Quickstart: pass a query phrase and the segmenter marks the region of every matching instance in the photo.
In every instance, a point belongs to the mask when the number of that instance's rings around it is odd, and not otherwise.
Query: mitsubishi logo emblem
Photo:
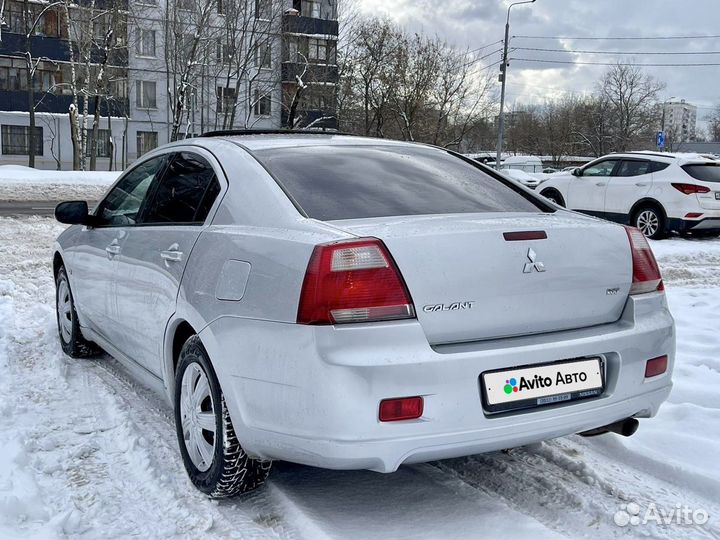
[[[531,248],[529,248],[527,254],[527,258],[530,262],[525,263],[523,273],[530,273],[534,270],[538,272],[545,272],[545,267],[543,263],[536,260],[537,256],[536,252]]]

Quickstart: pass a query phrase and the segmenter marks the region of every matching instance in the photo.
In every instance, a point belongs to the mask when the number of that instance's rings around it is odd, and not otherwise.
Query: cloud
[[[681,2],[677,0],[538,0],[534,3],[511,8],[511,47],[624,52],[633,54],[598,54],[519,50],[511,51],[511,57],[555,61],[614,63],[620,61],[654,64],[720,63],[720,54],[666,54],[644,55],[643,52],[668,53],[720,52],[720,39],[675,40],[621,40],[616,37],[659,37],[720,34],[720,0],[696,0]],[[365,12],[389,16],[409,30],[438,36],[461,47],[476,48],[503,38],[508,2],[493,0],[360,0]],[[541,102],[548,98],[571,93],[583,94],[592,91],[605,66],[532,62],[514,60],[509,68],[508,93],[517,102]],[[648,67],[643,70],[668,84],[664,97],[676,96],[699,106],[698,116],[701,120],[713,104],[720,103],[720,66],[694,67]],[[533,39],[518,36],[563,36],[579,38],[600,37],[606,39]],[[489,59],[489,63],[501,58],[499,54]]]

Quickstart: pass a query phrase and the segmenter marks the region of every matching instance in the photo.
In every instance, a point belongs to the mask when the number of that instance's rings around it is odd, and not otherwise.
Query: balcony
[[[66,62],[70,60],[69,40],[57,37],[31,36],[32,56],[36,59],[41,58],[45,60]],[[0,46],[0,54],[12,56],[22,57],[26,49],[25,35],[3,31]],[[126,47],[119,47],[110,51],[108,63],[112,65],[128,65],[128,52]],[[94,63],[101,63],[103,56],[103,51],[95,47],[91,52],[91,58]],[[77,49],[74,57],[78,58]]]
[[[66,94],[52,94],[41,91],[35,91],[36,112],[45,112],[66,114],[73,99],[72,95]],[[25,91],[20,91],[0,90],[0,111],[28,111],[28,93]],[[110,109],[111,116],[124,116],[129,108],[129,103],[127,99],[118,99],[112,101],[108,104],[105,100],[100,100],[100,106],[101,116],[105,117],[108,113],[108,105]],[[94,99],[89,100],[89,114],[94,114]]]
[[[68,61],[70,57],[69,52],[68,41],[55,37],[31,36],[31,41],[33,57],[38,58],[42,57],[49,60],[62,61]],[[0,53],[6,55],[19,56],[23,54],[26,49],[26,44],[24,35],[3,31],[0,46]]]
[[[316,65],[310,64],[309,68],[303,79],[305,83],[329,83],[336,84],[338,81],[338,68],[334,65]],[[283,62],[281,71],[283,82],[295,82],[297,75],[301,75],[304,69],[304,65],[291,62]]]
[[[338,20],[329,20],[319,19],[294,15],[283,15],[282,28],[283,33],[305,34],[318,35],[325,35],[338,36]]]

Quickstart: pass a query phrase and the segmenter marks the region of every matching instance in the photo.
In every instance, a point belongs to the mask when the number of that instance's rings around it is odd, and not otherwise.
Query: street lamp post
[[[500,70],[501,94],[500,107],[498,121],[498,138],[496,158],[496,169],[500,170],[500,165],[504,134],[504,107],[508,60],[509,30],[510,11],[513,6],[531,3],[533,3],[537,0],[525,0],[509,4],[508,9],[505,30],[505,34],[503,55]]]

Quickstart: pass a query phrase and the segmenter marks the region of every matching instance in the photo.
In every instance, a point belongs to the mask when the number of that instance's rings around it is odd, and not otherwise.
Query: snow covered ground
[[[50,259],[51,242],[63,228],[48,218],[0,219],[0,538],[224,538],[527,538],[720,538],[720,372],[720,240],[669,240],[652,243],[666,276],[668,297],[678,325],[678,352],[673,393],[656,418],[642,421],[639,432],[629,440],[611,434],[589,439],[573,436],[510,451],[406,467],[391,476],[361,471],[328,471],[287,464],[276,464],[266,488],[232,501],[210,502],[193,489],[183,472],[169,410],[163,401],[137,384],[108,356],[79,361],[68,359],[61,352],[56,339]],[[709,514],[705,524],[616,525],[656,507],[658,513],[674,511],[678,505]]]
[[[94,171],[54,171],[34,169],[16,165],[1,165],[0,170],[0,201],[35,200],[48,200],[52,201],[77,199],[94,201],[99,200],[106,190],[119,176],[120,172]]]

